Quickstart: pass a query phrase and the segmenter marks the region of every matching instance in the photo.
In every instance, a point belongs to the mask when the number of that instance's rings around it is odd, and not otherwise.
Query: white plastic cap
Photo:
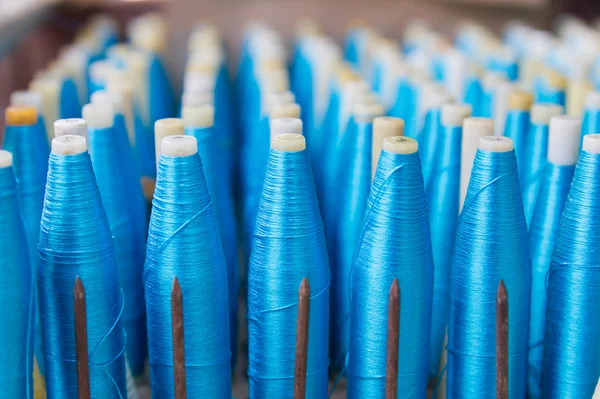
[[[467,104],[444,104],[441,109],[441,122],[442,126],[462,126],[464,120],[472,115],[472,107]]]
[[[193,73],[186,73],[184,79],[184,90],[193,92],[212,91],[214,90],[216,83],[215,77],[211,74]]]
[[[183,93],[182,98],[182,106],[195,106],[210,105],[214,104],[214,93],[211,89],[211,91],[187,91]]]
[[[60,119],[54,122],[54,131],[55,137],[58,137],[68,135],[76,135],[85,137],[87,140],[87,124],[85,120],[81,118],[71,118],[69,119]]]
[[[273,137],[271,141],[271,145],[272,149],[277,150],[283,152],[297,152],[302,151],[306,149],[306,145],[304,136],[297,134],[281,134]]]
[[[42,111],[42,103],[43,101],[42,94],[36,91],[31,90],[27,91],[23,90],[13,92],[10,96],[10,104],[13,106],[23,106],[32,107],[36,109],[38,113]]]
[[[464,119],[463,126],[463,136],[476,136],[477,138],[485,136],[489,136],[493,135],[494,131],[494,124],[492,119],[488,118],[473,117],[469,117]]]
[[[184,123],[182,119],[176,118],[164,118],[156,121],[154,125],[155,143],[155,151],[157,163],[161,153],[161,146],[164,138],[168,136],[179,135],[184,135]]]
[[[192,155],[198,153],[197,146],[197,142],[196,138],[192,136],[180,135],[172,135],[162,139],[161,154],[166,156],[173,157],[183,157]]]
[[[574,165],[577,161],[579,155],[579,151],[581,130],[581,121],[579,118],[563,115],[558,115],[551,118],[550,123],[548,141],[548,162],[557,165]]]
[[[90,128],[98,128],[100,129],[112,127],[114,124],[114,111],[112,105],[105,103],[97,103],[93,104],[87,104],[83,107],[82,112],[82,117],[87,123]]]
[[[361,122],[366,123],[372,122],[375,117],[380,116],[384,114],[384,110],[382,105],[378,103],[368,102],[359,102],[354,105],[353,112],[354,118],[357,122]]]
[[[210,105],[192,106],[184,106],[182,109],[182,118],[185,126],[195,127],[202,128],[206,127],[210,127],[214,125],[214,106]]]
[[[11,152],[4,150],[0,150],[0,168],[2,168],[11,167],[13,163],[13,156]]]
[[[479,149],[484,151],[491,152],[506,152],[513,151],[514,147],[512,139],[502,136],[486,136],[479,139]]]
[[[532,105],[530,117],[531,118],[531,122],[535,124],[548,125],[552,117],[563,114],[564,110],[562,106],[556,104],[546,103],[537,103]]]
[[[288,103],[286,104],[282,104],[272,105],[269,110],[269,115],[270,119],[283,118],[287,117],[292,118],[300,118],[301,110],[299,105],[295,103]]]
[[[418,143],[415,139],[402,136],[391,136],[385,138],[383,142],[383,150],[387,152],[395,153],[400,154],[410,154],[414,153],[418,151]]]
[[[101,60],[93,62],[90,66],[89,71],[90,79],[94,81],[101,82],[106,82],[109,78],[115,72],[116,68],[110,61],[106,60]]]
[[[86,152],[87,148],[87,141],[85,137],[78,135],[65,135],[63,136],[55,137],[52,141],[52,152],[59,155],[74,155]]]
[[[113,109],[114,113],[122,114],[124,111],[124,102],[123,95],[115,92],[111,92],[100,90],[92,93],[90,100],[92,104],[102,104],[109,105]]]
[[[598,91],[593,91],[588,93],[585,99],[585,108],[587,109],[591,109],[595,110],[600,109],[600,92]]]
[[[303,130],[303,124],[301,119],[297,118],[291,118],[275,118],[270,121],[271,137],[274,137],[278,135],[287,133],[298,134],[302,134]]]
[[[582,146],[583,151],[594,154],[600,154],[600,134],[588,134],[584,136],[583,143],[583,148]]]

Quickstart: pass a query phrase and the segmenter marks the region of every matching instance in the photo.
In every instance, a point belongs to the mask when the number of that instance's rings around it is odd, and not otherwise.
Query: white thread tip
[[[43,101],[41,93],[34,91],[30,90],[30,91],[21,90],[13,92],[10,96],[10,104],[13,106],[19,106],[34,107],[39,113],[42,109],[42,105]]]
[[[441,109],[441,122],[442,126],[462,126],[464,120],[472,115],[472,107],[467,104],[444,104]]]
[[[197,153],[197,142],[196,138],[192,136],[178,135],[172,135],[162,139],[161,148],[161,154],[166,156],[175,157],[183,157],[192,155]]]
[[[4,150],[0,150],[0,168],[4,168],[11,167],[13,163],[13,156],[11,152]]]
[[[303,124],[301,119],[288,117],[286,118],[276,118],[271,120],[270,122],[271,138],[279,135],[288,133],[291,134],[303,134]]]
[[[87,142],[85,137],[78,135],[62,135],[64,136],[55,137],[52,141],[52,152],[59,155],[74,155],[86,152],[87,148]]]
[[[410,154],[414,153],[418,151],[418,143],[415,139],[402,136],[391,136],[385,138],[383,142],[383,151],[399,154]]]
[[[564,110],[562,106],[556,104],[544,103],[537,103],[532,105],[530,117],[533,124],[548,125],[552,117],[563,114]]]
[[[583,151],[594,154],[600,154],[600,134],[588,134],[584,136],[583,143],[583,148],[582,146]]]
[[[579,118],[563,115],[558,115],[551,118],[550,123],[548,141],[548,153],[547,157],[549,162],[556,165],[574,165],[577,161],[579,155],[579,151],[581,130],[581,122]]]
[[[68,135],[75,135],[80,136],[87,137],[87,124],[85,120],[81,118],[71,118],[69,119],[60,119],[54,122],[54,133],[55,137],[58,137]]]
[[[114,111],[112,105],[105,103],[98,103],[94,104],[87,104],[83,107],[82,112],[82,117],[87,123],[90,128],[96,128],[100,129],[113,127],[114,121]]]
[[[297,152],[305,150],[306,148],[305,138],[299,134],[282,134],[274,137],[271,141],[271,145],[272,149],[283,152]]]
[[[487,136],[479,138],[479,144],[478,149],[489,152],[508,152],[513,150],[514,148],[513,142],[511,138],[500,136]]]
[[[204,105],[200,106],[184,106],[182,109],[182,118],[185,126],[204,128],[213,126],[214,122],[214,107],[211,105]]]

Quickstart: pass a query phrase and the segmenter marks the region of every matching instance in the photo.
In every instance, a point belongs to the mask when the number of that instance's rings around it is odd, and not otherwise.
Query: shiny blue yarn
[[[317,399],[327,398],[328,380],[328,364],[329,290],[330,280],[324,235],[307,152],[282,152],[271,149],[258,215],[249,269],[248,282],[249,398],[253,399],[278,398],[284,399],[293,397],[296,325],[299,286],[303,278],[307,278],[311,288],[306,391],[306,398]]]
[[[435,150],[439,143],[439,137],[442,133],[441,116],[441,108],[435,108],[430,110],[426,113],[423,128],[418,138],[419,142],[419,151],[423,167],[423,179],[426,187],[431,177],[433,159],[436,155]]]
[[[597,199],[600,185],[600,155],[581,151],[571,187],[561,219],[555,247],[547,279],[547,300],[542,381],[542,398],[591,398],[600,375],[600,286],[600,252],[598,240],[598,232],[600,228],[600,206]]]
[[[417,109],[419,102],[418,98],[419,94],[419,90],[414,83],[409,78],[403,78],[398,84],[398,92],[394,104],[389,111],[389,116],[401,118],[405,121],[405,136],[413,138],[416,138],[418,128],[416,119],[417,117]]]
[[[465,89],[464,102],[472,107],[472,115],[475,117],[482,117],[483,115],[481,104],[482,100],[483,92],[482,86],[479,78],[475,76],[472,76],[466,79],[465,85]]]
[[[123,130],[112,127],[108,128],[88,128],[88,139],[90,155],[103,206],[106,212],[114,242],[118,268],[119,283],[122,290],[125,304],[121,322],[126,334],[126,358],[133,375],[140,375],[143,371],[147,352],[144,295],[142,277],[145,254],[145,231],[140,231],[138,216],[139,197],[132,195],[131,190],[136,185],[141,190],[139,180],[130,172],[134,169],[130,158],[128,163],[125,156],[128,149],[128,139]]]
[[[520,180],[523,181],[525,176],[526,166],[526,159],[532,156],[527,145],[528,135],[530,127],[530,114],[529,110],[512,109],[508,111],[504,132],[504,136],[513,139],[514,149],[516,157]]]
[[[549,86],[548,82],[546,82],[545,78],[542,76],[534,81],[533,94],[535,103],[550,103],[560,105],[564,107],[566,102],[566,95],[564,91]]]
[[[352,267],[353,259],[360,237],[363,226],[363,219],[371,187],[372,169],[372,120],[366,121],[357,121],[353,118],[351,126],[344,136],[339,158],[343,165],[339,170],[336,187],[335,205],[331,209],[336,211],[333,229],[337,230],[333,237],[332,247],[337,248],[335,262],[331,264],[332,283],[330,291],[331,295],[330,324],[330,356],[333,367],[338,370],[343,367],[349,351],[350,329],[350,304],[349,300],[351,287],[350,274]]]
[[[351,276],[352,285],[351,298],[352,308],[348,381],[348,398],[377,399],[385,397],[387,320],[389,291],[394,278],[398,278],[401,294],[400,332],[398,376],[398,398],[426,398],[431,303],[433,288],[433,268],[428,213],[418,153],[406,154],[396,154],[383,150],[381,155],[369,199]]]
[[[0,259],[0,268],[2,275],[0,282],[0,295],[4,303],[0,308],[0,318],[6,327],[0,336],[0,386],[2,386],[2,396],[9,398],[33,398],[33,361],[34,339],[33,330],[35,313],[34,282],[24,222],[21,213],[17,183],[13,168],[9,167],[0,168],[0,234],[0,250],[3,255]]]
[[[447,394],[450,399],[466,398],[473,399],[494,397],[496,386],[496,300],[499,281],[503,279],[507,288],[509,304],[509,374],[508,378],[509,398],[525,398],[531,279],[531,269],[526,226],[520,193],[515,151],[503,152],[490,152],[478,150],[475,159],[465,202],[458,223],[450,276],[450,286]]]
[[[523,172],[520,176],[522,197],[523,197],[524,210],[528,226],[530,225],[538,199],[544,172],[545,165],[547,164],[547,155],[549,126],[546,124],[532,123],[527,134],[525,142],[525,152],[523,155]]]
[[[40,231],[39,251],[40,261],[37,274],[44,357],[46,374],[53,377],[45,379],[48,398],[77,398],[77,379],[74,330],[73,287],[76,277],[80,276],[86,292],[91,398],[126,398],[126,386],[124,354],[125,350],[125,335],[121,323],[124,305],[123,296],[119,284],[116,256],[107,217],[104,210],[89,155],[85,152],[75,155],[50,154],[48,177]]]
[[[81,105],[78,91],[77,87],[75,83],[72,79],[68,78],[63,81],[61,88],[59,106],[59,119],[77,118],[81,118]]]
[[[40,225],[44,199],[44,192],[48,167],[49,147],[44,123],[38,118],[38,124],[27,126],[6,126],[4,138],[3,148],[13,154],[13,166],[18,183],[20,206],[25,224],[26,236],[33,276],[35,276],[38,263],[38,256],[37,247],[39,239]],[[44,372],[43,359],[41,347],[41,330],[39,320],[37,300],[37,289],[33,289],[36,300],[35,313],[35,350],[41,372]]]
[[[436,145],[433,151],[431,170],[431,177],[425,187],[426,198],[430,209],[429,214],[433,260],[435,267],[433,290],[431,337],[429,348],[429,376],[437,376],[448,320],[448,312],[450,269],[459,211],[459,200],[462,130],[462,126],[444,126],[435,141]]]
[[[223,182],[226,180],[224,164],[226,160],[218,153],[219,138],[216,131],[213,127],[201,128],[186,126],[185,134],[197,138],[198,150],[203,165],[206,182],[212,199],[227,267],[230,342],[232,357],[232,368],[234,368],[237,352],[238,299],[239,281],[239,270],[237,236],[237,229],[234,212],[234,205],[230,190]]]
[[[202,398],[231,399],[230,351],[227,288],[227,272],[214,208],[205,179],[201,160],[198,154],[185,157],[161,156],[158,167],[156,189],[154,195],[143,280],[145,289],[152,392],[157,398],[174,398],[171,311],[171,291],[174,278],[179,278],[183,299],[186,382],[188,398]]]
[[[532,288],[530,318],[528,369],[528,395],[532,398],[541,398],[541,379],[544,351],[544,333],[546,309],[546,287],[547,277],[558,232],[560,220],[567,199],[575,169],[574,165],[560,166],[549,163],[545,167],[541,180],[539,198],[536,205],[529,231],[529,239],[532,263]]]
[[[600,133],[600,109],[593,109],[587,108],[584,113],[581,129],[581,146],[583,143],[583,139],[586,134]]]

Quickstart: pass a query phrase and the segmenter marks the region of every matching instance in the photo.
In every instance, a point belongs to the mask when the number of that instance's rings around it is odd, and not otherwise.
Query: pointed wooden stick
[[[184,342],[184,329],[183,308],[182,293],[180,284],[176,276],[172,285],[171,300],[172,334],[173,360],[174,368],[174,399],[186,399],[187,394],[186,385],[185,355]]]
[[[398,373],[399,332],[400,328],[400,291],[398,279],[394,279],[390,289],[388,300],[388,314],[387,337],[386,377],[386,399],[397,399]]]
[[[310,286],[307,278],[304,278],[300,285],[298,295],[298,311],[297,320],[296,343],[296,353],[294,379],[294,399],[305,399],[306,383],[307,357],[308,345],[308,328],[310,304]]]
[[[74,310],[75,334],[76,363],[77,367],[78,389],[78,399],[90,399],[91,395],[90,391],[88,350],[87,329],[87,317],[85,291],[83,284],[79,277],[76,278],[73,290]]]
[[[497,291],[496,314],[496,399],[508,399],[508,313],[508,300],[506,288],[503,280],[500,280]]]

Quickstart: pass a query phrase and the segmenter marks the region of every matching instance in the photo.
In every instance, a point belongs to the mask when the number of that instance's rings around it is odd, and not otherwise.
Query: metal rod
[[[503,280],[500,281],[497,292],[496,313],[496,399],[508,399],[508,300],[506,288]]]
[[[174,399],[186,399],[187,395],[186,382],[185,357],[184,340],[183,298],[180,284],[176,276],[173,281],[171,295],[172,338],[174,373]]]
[[[398,375],[399,342],[400,320],[400,291],[398,279],[394,279],[389,292],[388,303],[387,345],[386,368],[386,399],[397,399]]]
[[[296,353],[294,379],[294,399],[305,399],[306,383],[307,357],[308,345],[308,332],[310,304],[310,286],[307,278],[304,278],[300,285],[298,293],[298,310],[296,332]]]
[[[88,341],[87,336],[87,317],[85,291],[84,287],[80,278],[76,277],[73,290],[74,310],[75,334],[76,366],[77,368],[78,394],[78,399],[90,399],[91,395],[90,390],[89,367]]]

